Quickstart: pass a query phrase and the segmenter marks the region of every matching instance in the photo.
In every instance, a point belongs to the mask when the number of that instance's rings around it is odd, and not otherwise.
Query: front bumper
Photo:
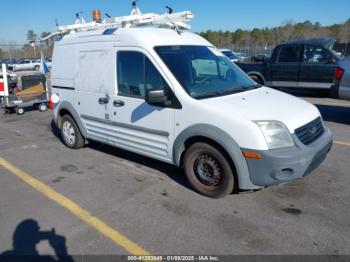
[[[280,149],[261,151],[246,149],[248,150],[242,149],[245,151],[261,154],[263,158],[259,159],[246,158],[249,171],[249,175],[252,183],[257,186],[267,186],[286,182],[303,177],[310,173],[320,165],[326,157],[332,146],[332,135],[328,128],[325,127],[325,131],[322,136],[312,143],[306,146],[300,142],[298,138],[294,135],[293,136],[296,146],[291,148]]]

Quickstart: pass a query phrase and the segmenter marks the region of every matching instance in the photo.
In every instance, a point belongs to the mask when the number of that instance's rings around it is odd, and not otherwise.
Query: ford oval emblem
[[[311,135],[315,135],[315,134],[317,131],[317,126],[316,128],[315,126],[311,128],[309,132],[310,132]]]

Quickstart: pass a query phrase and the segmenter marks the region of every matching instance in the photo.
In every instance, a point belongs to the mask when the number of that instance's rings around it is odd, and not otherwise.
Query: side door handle
[[[98,99],[99,104],[103,105],[104,104],[108,104],[109,100],[109,98],[105,97],[101,98]]]
[[[113,106],[116,107],[121,107],[125,105],[125,102],[121,100],[114,100],[113,102]]]

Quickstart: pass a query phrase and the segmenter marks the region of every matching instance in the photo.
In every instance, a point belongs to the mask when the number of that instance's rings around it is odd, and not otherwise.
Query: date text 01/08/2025
[[[148,256],[128,256],[128,261],[219,261],[219,258],[215,256],[208,256],[204,255],[196,256],[179,256],[175,255],[167,256],[158,256],[150,255]]]

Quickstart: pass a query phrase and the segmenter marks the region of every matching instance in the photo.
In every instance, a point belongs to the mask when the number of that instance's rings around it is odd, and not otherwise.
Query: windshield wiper
[[[221,92],[215,91],[213,92],[207,92],[199,94],[192,95],[192,97],[197,98],[202,98],[200,99],[214,97],[222,95],[221,94]]]
[[[257,88],[254,86],[250,86],[252,87],[243,87],[235,88],[223,91],[219,94],[224,95],[225,95],[238,93],[253,89]]]
[[[213,91],[207,92],[200,94],[192,95],[192,97],[201,99],[214,97],[227,95],[232,94],[239,93],[257,88],[261,87],[261,85],[257,85],[259,84],[247,87],[242,87],[230,89],[222,91]]]

